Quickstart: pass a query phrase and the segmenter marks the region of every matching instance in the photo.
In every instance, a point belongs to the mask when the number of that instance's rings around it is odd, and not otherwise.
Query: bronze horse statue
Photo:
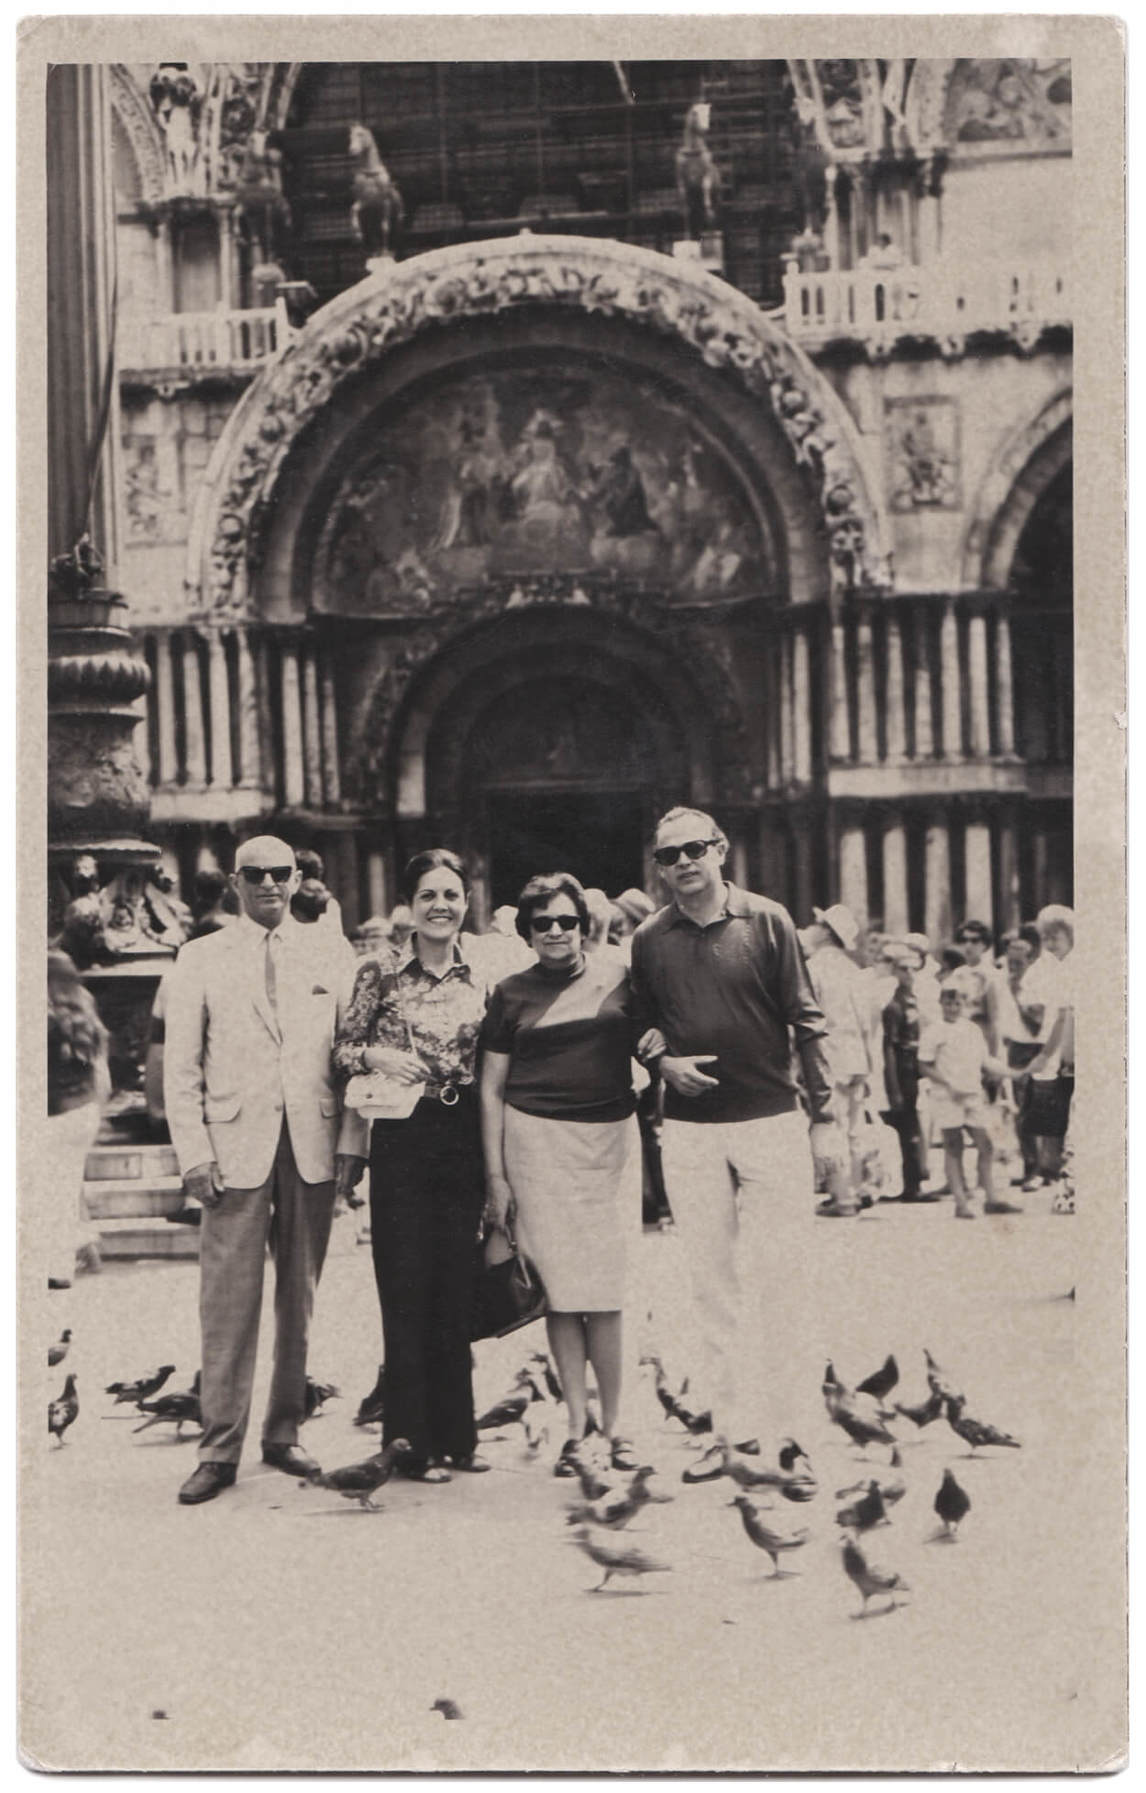
[[[691,106],[686,116],[682,142],[675,155],[676,184],[684,215],[686,235],[691,239],[699,239],[703,233],[715,228],[722,177],[706,142],[711,120],[711,104],[705,101],[698,101]]]
[[[362,124],[354,123],[349,130],[349,153],[354,165],[352,185],[354,200],[351,210],[351,224],[354,235],[363,245],[369,257],[392,255],[395,237],[404,217],[404,207],[400,192],[382,161],[372,132]]]

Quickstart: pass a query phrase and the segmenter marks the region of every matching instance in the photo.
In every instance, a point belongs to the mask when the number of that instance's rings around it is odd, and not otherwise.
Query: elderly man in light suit
[[[355,959],[347,941],[324,929],[303,927],[290,916],[290,899],[300,880],[292,848],[269,835],[248,841],[238,851],[233,882],[243,912],[234,926],[184,946],[168,981],[164,1083],[167,1118],[187,1194],[201,1203],[202,1436],[197,1469],[178,1493],[182,1505],[211,1500],[235,1480],[251,1403],[267,1240],[275,1262],[275,1358],[262,1436],[263,1461],[299,1477],[318,1467],[297,1443],[304,1412],[308,1327],[330,1232],[336,1192],[348,1193],[361,1174],[367,1152],[366,1123],[343,1107],[331,1074],[331,1051],[339,1007],[354,975]]]

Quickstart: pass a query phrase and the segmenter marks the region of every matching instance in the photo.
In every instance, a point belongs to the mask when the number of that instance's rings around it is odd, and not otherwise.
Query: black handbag
[[[506,1234],[510,1251],[496,1262],[488,1262],[486,1254],[490,1239],[479,1241],[477,1248],[478,1261],[474,1281],[470,1336],[473,1341],[494,1337],[503,1337],[544,1316],[548,1305],[544,1288],[535,1267],[519,1250],[512,1234]]]

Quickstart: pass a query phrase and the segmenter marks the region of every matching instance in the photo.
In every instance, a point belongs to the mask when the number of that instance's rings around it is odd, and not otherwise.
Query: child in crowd
[[[993,1151],[987,1125],[983,1084],[984,1073],[1000,1078],[1007,1068],[989,1055],[983,1033],[967,1015],[968,991],[956,974],[941,986],[939,995],[941,1019],[924,1030],[919,1047],[919,1064],[932,1086],[932,1114],[942,1132],[946,1178],[955,1199],[956,1218],[975,1218],[963,1173],[963,1131],[969,1128],[978,1156],[978,1181],[985,1194],[984,1212],[991,1214],[1022,1212],[1017,1206],[996,1198],[992,1178]]]

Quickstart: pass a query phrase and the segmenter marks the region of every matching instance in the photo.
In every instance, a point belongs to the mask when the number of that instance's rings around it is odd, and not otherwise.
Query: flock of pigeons
[[[900,1373],[894,1355],[852,1388],[827,1363],[821,1390],[828,1418],[864,1456],[873,1449],[888,1451],[887,1475],[868,1475],[836,1493],[842,1567],[863,1602],[855,1618],[866,1617],[873,1598],[885,1603],[875,1610],[893,1611],[909,1588],[899,1573],[870,1561],[865,1547],[869,1533],[890,1524],[890,1513],[907,1492],[896,1427],[911,1426],[914,1435],[942,1419],[974,1457],[980,1452],[1020,1448],[1020,1440],[967,1412],[967,1399],[927,1349],[924,1353],[928,1397],[915,1406],[892,1401]],[[581,1489],[566,1513],[573,1541],[602,1573],[589,1592],[603,1591],[614,1578],[641,1581],[646,1575],[671,1572],[673,1565],[636,1544],[626,1529],[649,1506],[673,1499],[654,1485],[655,1469],[648,1463],[625,1475],[609,1468],[590,1437],[575,1462]],[[812,1535],[809,1526],[786,1524],[775,1515],[773,1495],[798,1505],[813,1501],[820,1490],[807,1454],[795,1439],[783,1440],[775,1469],[752,1460],[753,1446],[723,1451],[723,1472],[737,1490],[727,1505],[738,1510],[744,1534],[772,1563],[771,1581],[795,1573],[781,1566],[781,1559],[804,1548]],[[535,1350],[518,1370],[506,1394],[477,1419],[478,1431],[500,1434],[520,1425],[527,1456],[536,1457],[553,1431],[560,1435],[561,1387],[548,1354]],[[201,1426],[198,1370],[189,1388],[173,1391],[166,1386],[176,1366],[164,1363],[148,1375],[107,1385],[114,1406],[131,1405],[142,1416],[133,1433],[168,1424],[181,1439],[185,1425]],[[314,1471],[301,1483],[334,1492],[368,1510],[380,1510],[374,1498],[412,1448],[400,1437],[365,1459],[328,1471]],[[640,1361],[653,1371],[654,1392],[667,1420],[680,1425],[691,1438],[703,1441],[712,1430],[711,1415],[693,1411],[686,1402],[688,1382],[674,1389],[659,1357],[650,1353]],[[942,1526],[933,1541],[954,1543],[972,1505],[970,1496],[947,1466],[931,1505]],[[68,1373],[62,1393],[49,1404],[49,1434],[60,1447],[79,1412],[75,1373]],[[364,1429],[383,1422],[382,1368],[377,1383],[359,1406],[354,1423]],[[316,1417],[340,1389],[307,1377],[306,1418]],[[72,1334],[66,1329],[47,1354],[50,1368],[66,1359]]]

